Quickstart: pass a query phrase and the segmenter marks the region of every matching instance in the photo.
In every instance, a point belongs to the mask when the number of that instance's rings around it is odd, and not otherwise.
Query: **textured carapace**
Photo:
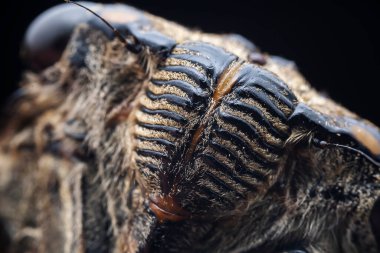
[[[139,171],[148,185],[150,194],[168,196],[174,199],[182,206],[193,214],[208,212],[208,216],[218,215],[225,210],[232,210],[253,198],[264,193],[273,183],[279,172],[279,166],[283,161],[284,145],[290,134],[289,127],[285,124],[295,105],[296,99],[287,86],[271,73],[241,60],[236,56],[210,44],[197,42],[178,44],[160,65],[141,96],[137,98],[138,104],[130,119],[131,125],[130,134],[134,136],[133,143],[132,166]]]
[[[25,55],[32,67],[43,70],[39,73],[27,72],[21,87],[9,106],[10,116],[1,133],[0,146],[0,242],[4,242],[4,252],[131,252],[260,252],[275,253],[286,252],[335,253],[378,252],[379,224],[378,206],[380,193],[380,132],[377,127],[353,114],[312,89],[290,61],[260,52],[256,46],[241,36],[208,34],[186,28],[122,4],[99,4],[80,2],[99,15],[117,30],[117,35],[98,17],[70,5],[59,5],[41,15],[31,26],[26,36]],[[51,33],[54,19],[62,29]],[[56,46],[57,41],[65,43],[65,49]],[[74,23],[67,12],[77,17]]]

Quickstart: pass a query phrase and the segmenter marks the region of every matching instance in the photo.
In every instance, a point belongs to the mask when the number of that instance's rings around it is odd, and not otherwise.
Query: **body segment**
[[[126,46],[96,17],[84,16],[75,28],[70,22],[68,32],[71,37],[59,60],[55,62],[41,60],[31,52],[29,60],[36,61],[38,66],[50,65],[39,74],[28,72],[18,96],[9,107],[13,114],[2,129],[0,160],[0,225],[10,239],[6,247],[9,252],[264,252],[272,253],[289,252],[378,252],[378,215],[375,203],[380,195],[379,129],[312,89],[291,62],[262,53],[251,43],[240,36],[207,34],[189,29],[124,5],[97,5],[85,3],[115,27],[133,46]],[[45,26],[35,25],[31,33],[44,32]],[[14,191],[16,184],[21,191]]]

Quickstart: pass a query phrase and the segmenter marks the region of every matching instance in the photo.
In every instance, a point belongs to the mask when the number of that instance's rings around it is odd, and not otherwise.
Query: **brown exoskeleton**
[[[0,135],[0,249],[6,252],[263,252],[271,253],[290,252],[328,253],[337,252],[378,252],[380,239],[380,133],[378,128],[313,90],[291,62],[259,51],[252,43],[238,35],[216,35],[195,31],[124,5],[102,5],[85,2],[84,6],[97,12],[98,17],[72,5],[60,5],[49,10],[36,19],[27,32],[25,55],[32,65],[43,69],[40,73],[26,72],[19,91],[15,94],[9,106],[9,118]],[[61,25],[53,33],[44,26],[53,20],[59,20]],[[62,54],[54,46],[65,37],[70,38]]]

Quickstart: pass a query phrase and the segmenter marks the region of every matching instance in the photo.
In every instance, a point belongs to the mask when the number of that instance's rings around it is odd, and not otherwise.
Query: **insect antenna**
[[[354,152],[357,153],[365,158],[375,165],[380,167],[380,162],[375,161],[375,160],[368,155],[361,151],[357,149],[346,145],[331,143],[324,141],[322,141],[317,139],[313,139],[314,143],[320,146],[321,147],[337,147],[346,149]]]
[[[139,41],[138,41],[136,37],[131,34],[128,35],[128,37],[123,36],[119,30],[118,30],[114,27],[106,20],[98,14],[89,8],[77,2],[69,0],[63,0],[67,3],[70,3],[78,6],[86,10],[97,17],[98,18],[113,31],[114,35],[124,44],[126,45],[127,49],[135,53],[137,53],[141,50]]]

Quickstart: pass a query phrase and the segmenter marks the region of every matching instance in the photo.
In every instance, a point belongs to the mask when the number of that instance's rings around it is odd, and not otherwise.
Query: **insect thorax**
[[[124,5],[99,5],[99,12],[123,33],[135,36],[141,47],[133,53],[100,21],[88,16],[81,16],[83,24],[72,24],[73,33],[61,58],[39,74],[30,73],[25,77],[23,86],[11,105],[12,113],[1,139],[0,200],[0,218],[9,221],[12,241],[17,244],[25,234],[33,236],[42,251],[53,251],[61,248],[66,251],[141,252],[150,248],[158,252],[245,252],[252,249],[261,252],[281,252],[295,246],[317,253],[341,247],[348,252],[363,249],[375,250],[369,222],[370,211],[379,195],[380,132],[378,128],[348,111],[312,89],[290,61],[262,53],[251,43],[240,36],[207,34],[189,29]],[[20,188],[19,194],[2,194]],[[42,29],[47,22],[42,22],[36,29]],[[37,231],[26,229],[31,223]]]

